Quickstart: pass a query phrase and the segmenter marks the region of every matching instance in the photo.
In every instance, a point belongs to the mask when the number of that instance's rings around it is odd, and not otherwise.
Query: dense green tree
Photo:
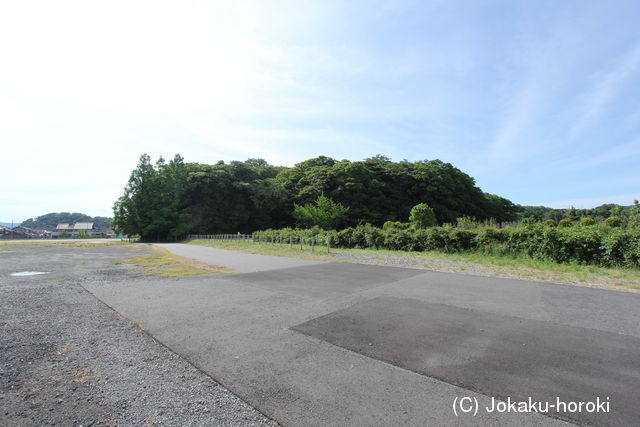
[[[420,203],[412,208],[410,213],[409,222],[417,229],[424,229],[436,225],[437,222],[434,210],[425,203]]]
[[[628,218],[627,222],[629,227],[640,229],[640,203],[638,200],[634,200],[633,205],[629,209]]]
[[[487,218],[484,208],[485,204],[483,194],[471,177],[449,164],[438,160],[432,161],[423,161],[415,163],[413,171],[414,184],[412,190],[412,198],[417,202],[428,203],[434,210],[439,223],[455,221],[456,217],[471,216],[478,218]]]
[[[485,202],[484,211],[484,217],[493,219],[500,223],[515,221],[518,215],[518,206],[509,200],[493,194],[484,193]],[[540,218],[539,222],[544,218]]]
[[[162,196],[154,189],[155,179],[157,172],[152,165],[149,155],[145,153],[140,158],[136,168],[132,172],[123,194],[114,204],[114,217],[113,226],[119,232],[128,235],[134,235],[138,234],[145,239],[158,238],[155,228],[152,221],[152,215],[154,215],[154,205],[156,198]],[[162,163],[159,159],[158,163]]]
[[[293,215],[301,226],[308,227],[317,226],[325,230],[338,228],[346,215],[349,211],[349,208],[333,201],[324,195],[320,195],[314,203],[305,204],[303,207],[294,203],[294,208]]]
[[[482,193],[471,177],[449,164],[438,160],[413,162],[393,162],[387,157],[377,156],[361,161],[336,160],[325,156],[321,156],[301,162],[290,168],[273,166],[262,159],[250,159],[243,162],[217,163],[213,165],[186,163],[178,156],[168,163],[161,159],[153,165],[145,153],[132,173],[123,194],[114,205],[114,224],[120,232],[127,234],[140,234],[143,239],[171,240],[185,234],[203,234],[237,232],[250,232],[258,229],[287,227],[295,223],[294,206],[304,207],[315,202],[323,195],[332,201],[349,209],[348,214],[342,220],[343,226],[355,226],[368,223],[379,227],[387,221],[407,221],[412,207],[424,202],[433,209],[437,222],[453,222],[457,217],[471,216],[480,220],[492,218],[499,222],[510,221],[516,217],[519,208],[509,201],[498,196]]]

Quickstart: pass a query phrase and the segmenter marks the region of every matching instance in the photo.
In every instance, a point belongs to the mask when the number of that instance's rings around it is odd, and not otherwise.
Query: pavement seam
[[[204,375],[226,390],[231,394],[242,402],[255,410],[274,423],[273,425],[283,425],[260,409],[256,407],[234,392],[222,382],[213,377],[190,359],[175,351],[170,347],[155,337],[154,335],[144,328],[141,327],[137,329],[142,333],[151,338],[152,340],[171,353],[184,360],[190,365],[194,367],[198,372]],[[118,316],[130,323],[134,323],[133,321],[110,305],[94,294],[83,285],[81,281],[78,281],[79,286],[86,292],[94,298],[112,311]]]
[[[401,371],[427,378],[433,381],[451,386],[461,390],[466,390],[485,397],[489,399],[493,397],[505,401],[502,396],[492,396],[475,389],[474,387],[465,387],[458,384],[452,383],[436,376],[422,374],[396,365],[387,361],[370,357],[352,350],[340,346],[305,333],[301,331],[296,330],[292,327],[287,329],[293,332],[300,334],[317,342],[355,355],[362,358],[373,360]],[[573,426],[588,425],[593,425],[591,424],[578,424],[571,420],[545,413],[539,412],[535,414],[542,416],[561,421]],[[533,413],[530,413],[529,416],[534,417]]]

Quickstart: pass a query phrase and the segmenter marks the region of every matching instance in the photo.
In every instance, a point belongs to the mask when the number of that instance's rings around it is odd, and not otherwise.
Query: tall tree
[[[273,166],[262,159],[250,159],[243,162],[234,161],[227,164],[221,161],[213,165],[186,163],[178,155],[167,164],[162,158],[153,166],[148,155],[143,154],[131,175],[123,194],[114,205],[114,225],[125,234],[139,234],[145,239],[171,240],[188,233],[210,233],[249,232],[258,229],[295,225],[294,207],[314,206],[321,196],[349,209],[342,219],[341,225],[349,226],[365,223],[380,225],[387,221],[407,221],[412,207],[424,202],[432,208],[439,223],[454,221],[457,217],[472,216],[478,219],[493,218],[499,221],[511,220],[518,209],[513,203],[501,197],[483,193],[475,184],[474,179],[450,164],[438,160],[414,162],[394,162],[380,155],[361,161],[336,160],[324,155],[301,162],[290,168]]]

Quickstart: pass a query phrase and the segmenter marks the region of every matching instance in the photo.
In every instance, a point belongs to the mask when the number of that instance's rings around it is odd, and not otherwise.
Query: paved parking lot
[[[246,267],[250,272],[232,275],[87,284],[90,291],[262,412],[287,425],[440,425],[444,424],[549,425],[569,423],[608,425],[632,425],[640,416],[640,322],[640,295],[543,283],[429,272],[420,270],[338,263],[283,260],[292,264],[267,269]],[[608,400],[610,413],[565,412],[548,414],[487,412],[494,399],[526,400],[530,397],[536,401],[562,402]],[[178,254],[197,250],[199,259],[223,266],[225,259],[263,266],[270,263],[259,256],[195,247],[164,245]],[[464,397],[478,403],[479,410],[475,417],[469,414],[454,415],[454,404]]]

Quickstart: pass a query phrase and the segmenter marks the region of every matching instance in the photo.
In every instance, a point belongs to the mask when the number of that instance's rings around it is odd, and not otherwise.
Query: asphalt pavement
[[[157,244],[156,246],[169,250],[176,255],[193,259],[210,264],[226,267],[241,273],[247,273],[280,269],[309,265],[322,264],[322,261],[296,259],[273,256],[262,256],[201,246],[180,244]]]
[[[142,280],[86,286],[91,292],[265,414],[285,425],[558,425],[566,424],[634,425],[640,417],[640,295],[573,286],[432,272],[422,270],[328,262],[314,262],[246,254],[203,247],[177,245],[162,245],[176,254],[231,268],[244,273],[171,279]],[[551,407],[547,414],[518,411],[516,406],[504,406],[505,412],[490,411],[496,401],[530,401],[562,406],[560,412]],[[600,403],[599,413],[589,412],[589,402]]]

